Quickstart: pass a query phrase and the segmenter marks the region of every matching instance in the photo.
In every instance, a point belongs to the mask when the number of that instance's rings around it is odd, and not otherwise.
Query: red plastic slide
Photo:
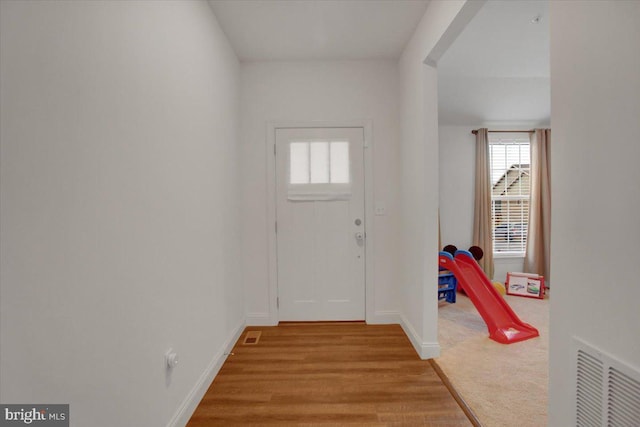
[[[521,321],[504,299],[493,286],[491,282],[468,251],[457,251],[454,258],[449,253],[440,252],[438,265],[452,272],[458,281],[458,286],[462,288],[475,306],[487,325],[490,338],[500,343],[508,344],[525,340],[539,336],[538,330],[532,326]]]

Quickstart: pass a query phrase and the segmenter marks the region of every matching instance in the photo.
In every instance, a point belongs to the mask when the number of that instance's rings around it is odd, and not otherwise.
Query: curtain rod
[[[536,131],[534,130],[488,130],[488,133],[533,133]],[[476,129],[471,131],[472,134],[476,135],[478,131],[478,129]]]

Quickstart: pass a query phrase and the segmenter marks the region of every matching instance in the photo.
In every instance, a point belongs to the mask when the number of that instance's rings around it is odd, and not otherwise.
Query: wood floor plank
[[[363,323],[348,322],[344,323],[286,323],[276,327],[248,327],[240,338],[189,422],[189,427],[216,426],[253,426],[270,425],[327,426],[335,425],[366,426],[470,426],[470,422],[428,361],[420,360],[399,325],[367,325]],[[260,331],[262,336],[257,344],[242,345],[247,331]]]

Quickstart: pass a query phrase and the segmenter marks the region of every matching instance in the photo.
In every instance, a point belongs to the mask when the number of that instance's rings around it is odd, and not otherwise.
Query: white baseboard
[[[273,320],[269,313],[248,313],[246,316],[246,326],[277,326],[278,322]]]
[[[397,311],[393,311],[389,310],[383,311],[381,310],[374,313],[373,319],[367,319],[367,324],[397,324],[401,323],[401,314]]]
[[[422,343],[420,357],[425,360],[427,359],[436,358],[440,356],[441,352],[441,348],[438,342],[425,342],[427,343]]]
[[[193,414],[199,403],[222,366],[224,362],[242,333],[245,327],[245,320],[243,319],[233,330],[231,334],[222,347],[215,355],[191,391],[187,396],[167,425],[167,427],[182,427],[186,425]]]
[[[416,332],[412,325],[404,315],[400,315],[400,324],[414,347],[420,358],[424,360],[437,357],[440,355],[441,349],[438,342],[423,342],[421,337]]]

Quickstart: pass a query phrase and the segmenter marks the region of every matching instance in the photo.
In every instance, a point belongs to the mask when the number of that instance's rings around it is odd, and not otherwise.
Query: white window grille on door
[[[300,201],[325,200],[348,200],[351,196],[350,157],[350,146],[348,141],[315,141],[293,141],[289,143],[289,168],[288,199]]]

